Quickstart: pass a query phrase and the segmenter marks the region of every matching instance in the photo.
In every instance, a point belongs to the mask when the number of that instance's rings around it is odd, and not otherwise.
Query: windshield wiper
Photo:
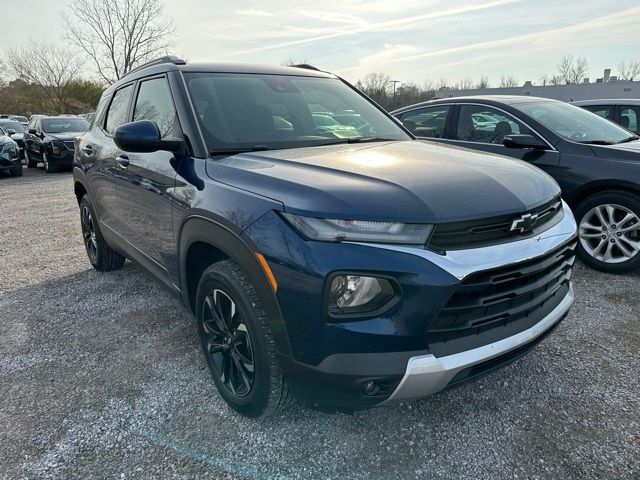
[[[618,144],[632,142],[630,141],[638,140],[640,137],[634,135],[629,137],[628,137],[616,143]]]
[[[353,138],[345,138],[338,141],[326,143],[318,144],[317,146],[337,145],[342,144],[369,143],[367,142],[381,142],[396,141],[396,139],[381,137],[357,137]]]
[[[581,141],[578,143],[593,145],[612,145],[615,143],[613,142],[612,142],[604,140],[590,140],[588,141]]]
[[[256,146],[249,147],[223,148],[210,150],[208,155],[231,155],[243,153],[255,152],[262,151],[271,150],[273,149],[265,145],[254,145]]]

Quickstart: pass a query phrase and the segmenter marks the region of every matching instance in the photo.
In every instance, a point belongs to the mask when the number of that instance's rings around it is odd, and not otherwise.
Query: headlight
[[[332,242],[349,241],[355,241],[379,243],[406,244],[425,245],[433,225],[421,224],[409,224],[393,222],[364,221],[354,220],[324,219],[300,216],[282,212],[283,217],[296,229],[303,235],[312,240]]]
[[[66,148],[63,142],[57,140],[53,140],[51,144],[51,149],[53,154],[55,155],[59,155],[61,151],[61,149]]]

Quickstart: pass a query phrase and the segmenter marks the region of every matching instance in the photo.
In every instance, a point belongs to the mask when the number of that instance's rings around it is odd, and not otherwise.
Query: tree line
[[[437,81],[426,81],[421,84],[411,82],[396,84],[389,74],[378,72],[368,74],[356,82],[356,86],[371,98],[386,109],[390,110],[417,103],[434,99],[437,91],[442,90],[460,90],[481,89],[493,87],[518,87],[524,84],[511,75],[503,75],[495,85],[490,82],[487,76],[482,76],[476,81],[470,78],[466,78],[454,83],[450,83],[444,79]],[[554,85],[577,84],[582,83],[588,74],[588,63],[586,58],[569,55],[564,55],[558,64],[555,72],[543,75],[538,81],[532,83],[532,85]],[[631,81],[640,79],[640,61],[624,61],[618,65],[617,75],[618,79]]]
[[[135,66],[165,53],[173,44],[174,25],[163,17],[163,8],[161,0],[73,0],[62,17],[65,28],[64,41],[71,48],[65,48],[43,42],[31,41],[25,46],[8,50],[0,67],[3,76],[0,80],[0,112],[27,116],[35,113],[56,114],[67,113],[74,114],[94,111],[105,87],[119,79]]]

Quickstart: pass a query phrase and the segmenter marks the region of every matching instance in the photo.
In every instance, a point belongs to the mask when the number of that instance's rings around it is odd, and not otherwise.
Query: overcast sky
[[[164,0],[167,16],[176,24],[176,51],[194,61],[225,61],[281,64],[288,59],[304,60],[354,80],[370,72],[385,71],[400,82],[448,79],[451,83],[464,78],[476,79],[485,74],[494,85],[504,73],[520,80],[538,80],[544,73],[552,73],[563,54],[588,57],[591,78],[600,77],[605,66],[615,69],[621,60],[640,60],[640,2],[636,0],[469,0],[452,1],[432,0],[276,0],[262,1]],[[63,29],[59,14],[65,6],[66,0],[20,0],[12,3],[8,12],[15,21],[3,23],[3,42],[6,47],[21,44],[31,38],[63,44]]]

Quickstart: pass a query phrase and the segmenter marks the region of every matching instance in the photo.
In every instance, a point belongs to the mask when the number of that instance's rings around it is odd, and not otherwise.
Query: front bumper
[[[16,167],[16,165],[21,165],[19,154],[17,154],[17,150],[15,156],[9,151],[2,150],[0,153],[0,169],[4,170],[8,170],[12,169]]]
[[[416,356],[409,358],[403,378],[384,404],[394,403],[424,397],[441,391],[456,382],[456,378],[462,373],[467,374],[460,377],[460,381],[464,381],[488,372],[517,358],[508,356],[509,353],[530,345],[537,344],[536,340],[551,330],[565,317],[574,301],[574,293],[572,284],[568,293],[559,305],[541,321],[529,329],[491,344],[456,354],[438,358],[431,354]],[[489,363],[494,360],[499,360],[493,364]],[[530,350],[524,349],[523,354]]]

